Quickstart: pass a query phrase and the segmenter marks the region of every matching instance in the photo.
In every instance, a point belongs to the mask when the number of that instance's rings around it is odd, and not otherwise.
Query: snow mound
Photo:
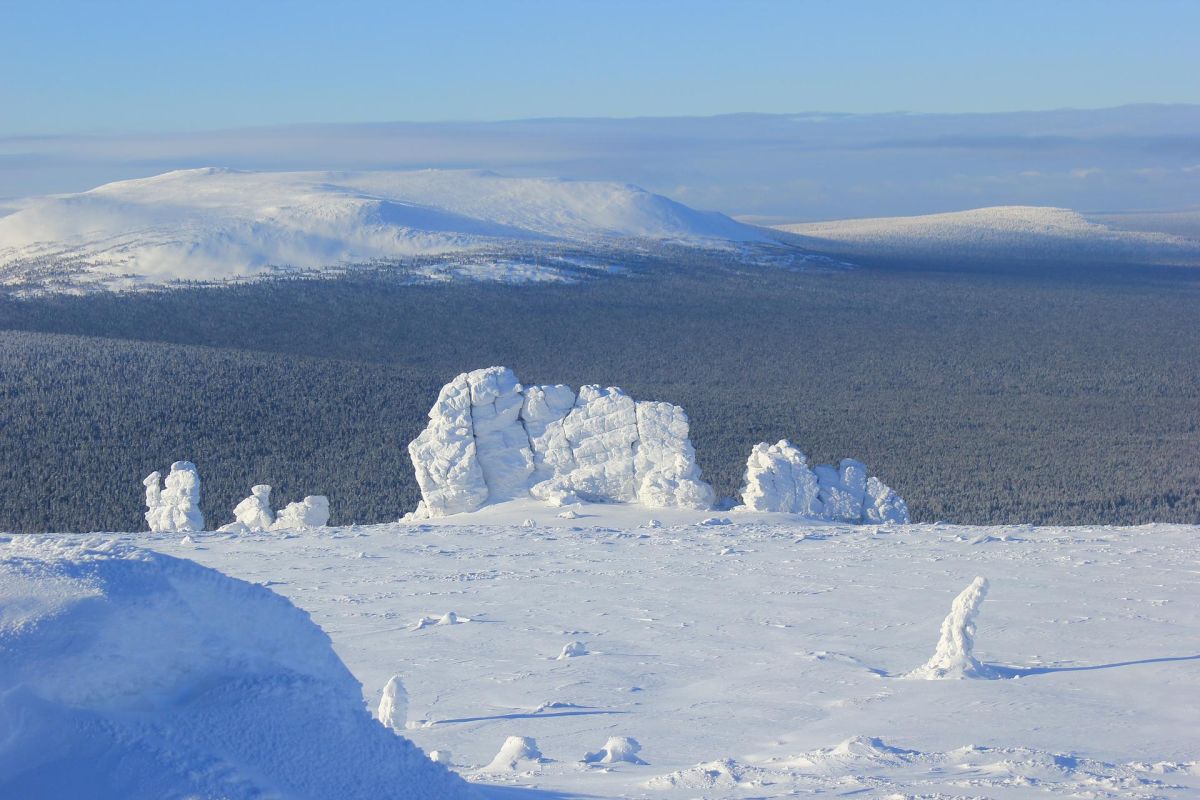
[[[586,645],[580,641],[573,641],[564,645],[560,653],[557,657],[557,660],[565,660],[589,655]]]
[[[583,386],[577,394],[564,385],[523,387],[509,368],[491,367],[458,375],[443,387],[429,414],[429,424],[408,447],[423,498],[414,516],[428,518],[473,511],[487,503],[532,496],[555,506],[583,501],[598,502],[635,502],[646,506],[705,509],[713,505],[713,490],[702,479],[689,438],[689,420],[682,408],[663,402],[636,402],[617,387]]]
[[[171,465],[170,472],[165,481],[165,489],[160,482],[160,473],[155,471],[144,479],[147,510],[145,517],[152,532],[184,532],[203,531],[204,519],[199,507],[200,499],[200,479],[195,465],[187,461],[178,461]]]
[[[490,763],[479,771],[483,772],[512,772],[534,768],[545,761],[534,739],[530,737],[508,736],[496,755]]]
[[[939,640],[934,653],[926,664],[909,673],[905,677],[917,679],[935,680],[995,677],[993,671],[973,657],[975,618],[988,592],[989,584],[986,577],[976,577],[953,601],[951,611],[943,621]]]
[[[837,468],[830,465],[819,465],[810,470],[805,455],[786,439],[771,445],[764,442],[754,446],[748,459],[742,488],[743,510],[792,513],[811,518],[837,522],[885,524],[890,523],[905,524],[909,522],[907,506],[902,499],[877,477],[869,477],[865,465],[852,459],[843,459]]]
[[[1076,258],[1101,256],[1120,259],[1168,260],[1183,263],[1200,262],[1200,240],[1168,233],[1124,230],[1092,221],[1067,208],[1028,206],[998,206],[955,212],[916,216],[841,220],[776,226],[779,230],[805,237],[805,246],[841,253],[870,251],[889,254],[959,258],[970,257]]]
[[[108,281],[134,275],[136,284],[160,284],[176,280],[214,281],[262,275],[277,267],[315,269],[412,257],[474,252],[503,243],[576,243],[602,239],[651,239],[685,243],[771,241],[773,234],[714,212],[702,212],[627,184],[542,178],[512,178],[475,170],[344,172],[255,172],[205,168],[175,171],[148,178],[110,183],[82,193],[30,199],[13,213],[0,218],[0,280],[11,283],[27,279],[48,263],[74,264],[93,279]]]
[[[619,763],[628,763],[636,765],[647,765],[647,763],[636,755],[641,751],[641,744],[633,737],[614,736],[608,738],[604,746],[600,751],[593,753],[587,753],[583,759],[584,763],[608,764]]]
[[[0,547],[0,732],[0,796],[37,799],[72,797],[130,800],[180,797],[241,799],[275,796],[293,798],[468,798],[467,784],[371,718],[364,706],[359,684],[335,654],[325,633],[289,602],[265,588],[240,581],[194,563],[109,542],[85,545],[20,537]]]

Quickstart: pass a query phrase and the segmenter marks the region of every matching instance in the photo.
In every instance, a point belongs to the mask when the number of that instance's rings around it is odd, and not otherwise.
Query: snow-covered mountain
[[[215,281],[259,275],[273,267],[315,269],[415,257],[475,252],[499,246],[653,240],[703,246],[770,240],[770,233],[714,212],[699,211],[627,184],[539,178],[511,178],[484,171],[252,172],[207,168],[171,172],[150,178],[110,183],[83,193],[30,199],[0,219],[0,284],[30,283],[47,274],[104,285],[154,285],[176,280]]]
[[[948,258],[997,258],[1098,259],[1189,264],[1200,264],[1200,239],[1157,231],[1114,227],[1065,208],[1029,206],[1000,206],[957,212],[917,216],[841,220],[776,226],[778,230],[801,236],[806,246],[836,253],[874,254]]]

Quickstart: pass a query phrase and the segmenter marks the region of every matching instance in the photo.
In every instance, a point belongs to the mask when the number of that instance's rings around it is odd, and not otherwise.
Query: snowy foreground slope
[[[1200,526],[1079,527],[1073,528],[834,525],[754,512],[720,514],[609,505],[552,509],[533,501],[514,501],[469,514],[413,523],[238,536],[119,534],[115,538],[188,558],[274,590],[312,614],[375,707],[388,680],[398,675],[408,693],[407,736],[496,798],[625,797],[651,798],[829,796],[1194,798],[1200,791],[1200,603]],[[959,598],[965,620],[975,613],[975,654],[983,679],[921,680],[907,675],[931,660],[952,601],[978,577],[988,578],[990,593]]]
[[[469,787],[403,739],[380,726],[360,707],[360,686],[331,649],[328,637],[301,611],[276,594],[192,563],[111,542],[22,537],[0,542],[0,797],[28,800],[159,800],[172,797],[207,798],[395,798],[463,800],[471,795]]]
[[[80,194],[33,198],[0,220],[0,282],[14,286],[52,276],[113,287],[151,285],[177,280],[212,281],[253,276],[277,268],[312,269],[503,248],[629,240],[653,240],[700,246],[772,241],[772,234],[713,212],[701,212],[627,184],[536,178],[510,178],[483,171],[251,172],[207,168],[170,172],[155,177],[110,183]],[[543,270],[499,259],[491,267],[494,276],[525,280],[554,277],[542,256]]]
[[[1200,265],[1200,238],[1157,231],[1131,229],[1132,223],[1097,216],[1095,221],[1070,209],[1030,206],[1001,206],[957,212],[917,216],[839,220],[776,226],[778,230],[802,236],[804,245],[819,250],[903,256],[949,258],[1025,258],[1157,262]]]

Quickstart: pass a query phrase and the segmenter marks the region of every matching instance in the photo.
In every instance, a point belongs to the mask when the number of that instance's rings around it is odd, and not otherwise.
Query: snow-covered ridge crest
[[[1089,217],[1067,208],[1032,206],[999,206],[928,215],[837,220],[775,226],[777,230],[804,237],[803,244],[814,249],[841,252],[901,254],[940,257],[1108,258],[1119,260],[1165,261],[1171,263],[1200,264],[1200,239],[1165,233],[1122,229],[1104,224],[1106,217]]]
[[[583,386],[577,393],[563,385],[524,387],[509,368],[497,366],[461,374],[443,387],[429,415],[430,423],[408,447],[423,498],[415,514],[419,519],[474,511],[486,503],[532,496],[556,506],[582,501],[636,502],[653,507],[709,508],[714,500],[712,488],[702,480],[689,437],[689,421],[683,409],[665,402],[637,402],[617,387]]]
[[[320,269],[421,256],[471,252],[502,243],[584,242],[607,239],[651,239],[685,243],[771,241],[771,233],[714,212],[702,212],[628,184],[543,178],[513,178],[476,170],[341,172],[253,172],[208,168],[170,172],[149,178],[110,183],[82,193],[30,199],[11,215],[0,217],[0,283],[19,283],[49,264],[73,263],[97,282],[133,275],[134,285],[154,285],[175,280],[213,281],[252,277],[273,268]]]

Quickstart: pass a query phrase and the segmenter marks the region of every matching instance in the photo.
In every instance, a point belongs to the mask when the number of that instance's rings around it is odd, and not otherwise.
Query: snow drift
[[[627,184],[540,178],[509,178],[485,171],[251,172],[206,168],[171,172],[148,178],[110,183],[83,193],[31,199],[14,213],[0,218],[0,282],[20,283],[48,264],[73,264],[93,279],[110,282],[133,275],[135,284],[158,284],[175,280],[215,281],[259,275],[275,267],[314,269],[408,257],[468,252],[501,243],[581,242],[599,239],[654,239],[688,243],[772,240],[772,234],[717,213],[699,211]]]
[[[33,799],[74,797],[157,800],[164,797],[229,798],[415,798],[466,798],[472,795],[464,782],[372,718],[365,709],[359,684],[333,652],[328,637],[301,611],[273,592],[190,562],[109,542],[85,545],[18,537],[0,545],[0,796]]]
[[[811,518],[838,522],[883,524],[890,523],[906,524],[910,521],[905,501],[876,477],[869,477],[865,465],[852,459],[843,459],[837,468],[830,465],[818,465],[810,471],[805,454],[785,439],[771,445],[764,442],[754,446],[747,462],[742,493],[744,510],[793,513]]]
[[[417,518],[437,517],[476,510],[484,504],[531,496],[557,506],[574,502],[634,502],[656,507],[709,508],[713,502],[712,488],[702,480],[689,437],[689,421],[683,409],[665,402],[636,402],[617,387],[584,386],[576,393],[564,385],[524,387],[506,367],[492,367],[461,374],[443,387],[429,415],[429,424],[408,447],[423,498],[415,514]]]

